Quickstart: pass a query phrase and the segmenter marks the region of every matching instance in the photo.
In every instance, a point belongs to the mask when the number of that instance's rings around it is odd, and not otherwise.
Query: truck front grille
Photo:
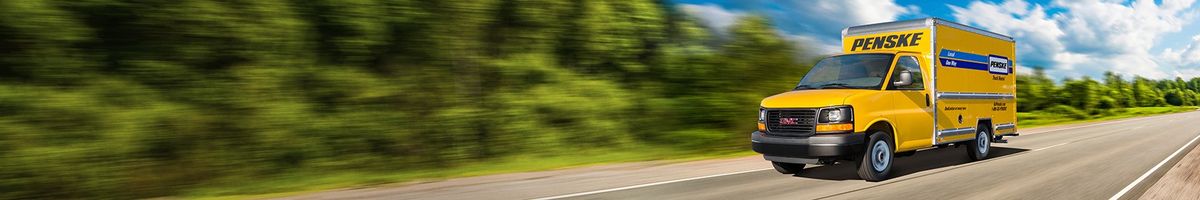
[[[777,110],[767,110],[766,116],[767,134],[779,136],[809,136],[814,134],[815,130],[817,111],[816,109],[781,109]]]

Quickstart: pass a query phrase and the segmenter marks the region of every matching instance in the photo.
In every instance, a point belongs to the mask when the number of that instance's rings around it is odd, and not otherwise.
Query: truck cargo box
[[[1016,133],[1015,68],[1015,42],[1011,37],[972,27],[936,18],[921,19],[882,23],[850,27],[843,30],[843,51],[847,53],[879,51],[885,50],[914,52],[925,56],[927,60],[937,62],[922,62],[922,68],[931,73],[932,96],[935,109],[933,113],[935,120],[931,132],[934,136],[933,144],[947,143],[971,139],[979,120],[989,120],[996,136]]]

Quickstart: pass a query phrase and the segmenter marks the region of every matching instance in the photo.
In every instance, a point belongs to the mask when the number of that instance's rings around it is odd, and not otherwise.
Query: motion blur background
[[[748,133],[753,130],[759,101],[769,95],[790,90],[814,62],[803,44],[784,38],[765,16],[742,16],[726,29],[712,29],[665,0],[196,0],[165,1],[117,0],[0,0],[0,199],[54,198],[143,198],[168,196],[207,197],[297,191],[481,174],[545,169],[595,163],[737,154],[748,152]],[[1125,78],[1111,72],[1100,81],[1084,78],[1054,81],[1040,73],[1019,78],[1019,107],[1023,120],[1089,119],[1124,112],[1126,107],[1199,105],[1200,80]]]

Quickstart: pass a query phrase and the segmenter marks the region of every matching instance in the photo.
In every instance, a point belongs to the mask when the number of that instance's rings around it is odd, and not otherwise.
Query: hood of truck
[[[878,92],[878,90],[852,89],[818,89],[814,90],[804,90],[792,91],[774,95],[763,99],[760,105],[765,108],[813,108],[840,105],[844,105],[844,100],[848,97],[865,93]]]

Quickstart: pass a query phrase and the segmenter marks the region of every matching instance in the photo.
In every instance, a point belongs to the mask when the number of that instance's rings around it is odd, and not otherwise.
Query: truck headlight
[[[853,109],[848,106],[841,106],[837,107],[821,108],[818,114],[818,122],[814,130],[818,133],[839,133],[850,132],[854,130],[853,117]]]
[[[838,123],[849,122],[853,121],[853,111],[851,107],[845,106],[847,107],[839,107],[825,108],[821,109],[818,118],[818,123]]]
[[[765,109],[760,108],[760,111],[758,117],[758,121],[761,122],[765,122],[766,118],[766,113]]]
[[[841,121],[843,118],[842,112],[840,109],[836,109],[834,110],[830,110],[826,112],[826,117],[828,121]]]

